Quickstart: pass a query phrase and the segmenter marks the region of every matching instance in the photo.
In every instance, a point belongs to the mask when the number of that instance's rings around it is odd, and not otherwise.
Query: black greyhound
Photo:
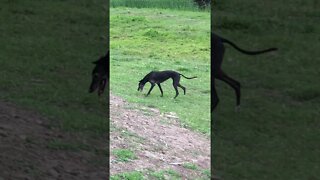
[[[222,70],[221,67],[224,55],[225,50],[224,43],[226,43],[230,45],[239,51],[245,54],[250,55],[255,55],[269,52],[277,50],[277,48],[271,48],[263,50],[257,51],[250,51],[244,50],[240,48],[232,42],[217,35],[213,33],[211,33],[211,49],[212,47],[211,53],[213,69],[213,79],[211,84],[211,88],[213,91],[213,102],[211,110],[213,111],[216,107],[218,105],[219,99],[216,91],[215,84],[215,79],[218,79],[226,83],[232,87],[235,91],[237,100],[237,107],[241,106],[240,105],[240,83],[232,78],[227,76]]]
[[[177,72],[169,70],[165,71],[152,71],[146,75],[143,79],[139,81],[138,90],[138,91],[142,91],[144,86],[147,82],[149,82],[151,83],[151,87],[146,96],[148,96],[156,84],[157,84],[159,88],[161,93],[161,97],[163,96],[163,92],[160,83],[161,83],[171,78],[173,79],[173,86],[176,92],[175,99],[179,94],[177,86],[183,89],[185,95],[186,91],[186,88],[182,86],[179,82],[180,82],[180,75],[187,79],[192,79],[197,77],[187,77]]]
[[[98,94],[99,96],[103,93],[109,76],[108,72],[109,68],[109,50],[106,55],[102,57],[100,57],[97,61],[91,62],[96,65],[95,66],[92,72],[92,81],[89,89],[89,93],[91,93],[95,91],[98,87]]]

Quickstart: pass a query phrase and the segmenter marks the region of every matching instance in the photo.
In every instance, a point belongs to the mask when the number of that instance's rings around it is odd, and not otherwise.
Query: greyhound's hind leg
[[[235,90],[237,102],[237,106],[240,106],[240,96],[241,98],[240,89],[240,83],[237,81],[227,76],[224,72],[220,71],[219,75],[216,78],[228,84],[229,85]]]
[[[180,75],[177,75],[171,79],[173,79],[173,86],[176,92],[176,94],[174,98],[175,98],[179,95],[178,88],[177,89],[178,85],[179,87]]]
[[[186,88],[180,84],[177,85],[177,86],[183,89],[184,93],[185,96],[186,93]]]
[[[178,90],[177,85],[173,85],[174,88],[176,92],[176,94],[174,98],[175,99],[179,94]]]

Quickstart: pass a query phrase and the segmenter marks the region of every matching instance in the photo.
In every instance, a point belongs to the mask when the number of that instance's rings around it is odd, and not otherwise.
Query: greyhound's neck
[[[144,84],[148,82],[149,80],[149,78],[150,74],[147,74],[140,82]]]

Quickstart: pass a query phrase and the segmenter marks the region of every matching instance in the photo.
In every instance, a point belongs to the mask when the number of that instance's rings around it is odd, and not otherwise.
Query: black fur
[[[190,79],[197,78],[195,77],[187,77],[177,72],[169,70],[166,71],[152,71],[146,75],[143,79],[139,81],[138,90],[138,91],[142,91],[144,86],[147,82],[149,82],[151,83],[151,87],[146,96],[148,96],[156,84],[157,84],[159,88],[161,93],[161,98],[163,95],[163,91],[160,84],[161,83],[169,79],[170,78],[172,78],[173,82],[173,86],[176,92],[175,99],[179,94],[177,86],[183,89],[184,90],[184,94],[186,94],[186,88],[181,85],[180,82],[180,75],[184,77],[185,78]]]
[[[99,96],[103,93],[107,82],[109,77],[108,71],[109,69],[109,50],[106,55],[100,58],[99,59],[99,60],[92,62],[95,66],[92,72],[92,81],[89,89],[89,93],[91,93],[98,89],[98,94]]]
[[[213,79],[211,84],[211,88],[213,92],[213,101],[211,110],[213,111],[216,107],[218,105],[219,99],[216,91],[215,84],[215,79],[218,79],[226,83],[232,87],[235,91],[237,100],[237,105],[239,108],[240,104],[240,83],[237,81],[228,76],[222,71],[221,67],[224,55],[225,50],[224,43],[226,43],[230,45],[239,51],[245,54],[250,55],[256,55],[273,51],[277,51],[277,48],[270,48],[265,50],[255,51],[250,51],[244,50],[240,48],[232,42],[217,35],[213,33],[211,33],[211,48],[212,48],[211,52],[213,71]]]

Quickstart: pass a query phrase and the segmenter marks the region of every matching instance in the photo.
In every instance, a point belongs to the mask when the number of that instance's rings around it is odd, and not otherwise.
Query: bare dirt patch
[[[107,160],[106,153],[103,153],[103,149],[106,149],[105,138],[107,137],[94,138],[82,135],[78,133],[67,133],[51,127],[48,119],[43,117],[34,111],[26,110],[10,103],[0,101],[0,179],[22,179],[26,180],[43,179],[66,179],[71,180],[100,179],[106,180],[107,174],[106,164]],[[72,144],[84,145],[84,147],[95,147],[95,149],[85,148],[72,148]],[[60,146],[51,142],[59,142],[63,148],[56,148]]]
[[[171,169],[179,173],[182,179],[193,179],[197,178],[206,179],[210,179],[207,175],[203,173],[203,170],[210,170],[210,142],[209,137],[191,130],[183,127],[179,122],[179,118],[173,113],[160,113],[159,110],[130,104],[116,96],[110,94],[110,118],[111,122],[110,143],[111,154],[110,161],[110,168],[111,175],[133,171],[142,171],[151,170],[155,171]],[[118,161],[116,156],[112,152],[117,149],[129,149],[133,151],[138,158],[126,162]],[[185,167],[185,164],[191,164],[196,165],[197,169]]]

